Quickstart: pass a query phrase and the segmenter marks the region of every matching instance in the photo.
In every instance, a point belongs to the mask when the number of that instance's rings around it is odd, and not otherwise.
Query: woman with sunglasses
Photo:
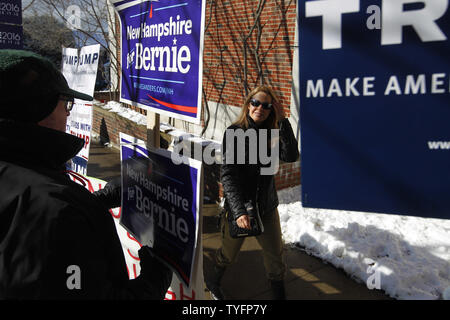
[[[278,300],[285,299],[284,280],[286,267],[283,261],[283,247],[279,216],[277,209],[278,199],[273,175],[261,174],[261,168],[270,164],[263,165],[259,159],[256,164],[249,161],[250,143],[249,139],[245,139],[245,145],[234,144],[234,158],[240,153],[245,152],[246,163],[238,164],[236,160],[227,164],[227,147],[226,134],[224,134],[222,149],[223,163],[221,167],[221,180],[223,187],[225,202],[225,211],[230,214],[240,228],[249,229],[250,225],[248,210],[248,203],[258,211],[264,227],[264,232],[256,238],[262,248],[266,275],[270,283],[274,298]],[[298,143],[278,99],[272,89],[266,86],[260,86],[251,91],[245,100],[241,113],[236,122],[226,130],[254,130],[258,139],[257,147],[259,144],[260,134],[263,128],[269,133],[270,129],[279,129],[279,159],[285,162],[295,162],[299,158]],[[235,261],[245,238],[234,238],[230,236],[228,224],[223,214],[221,221],[222,245],[216,253],[213,271],[207,279],[206,284],[214,299],[220,300],[224,298],[220,285],[221,280],[227,267]],[[269,137],[267,143],[269,148],[271,142]],[[249,264],[248,268],[253,268]]]

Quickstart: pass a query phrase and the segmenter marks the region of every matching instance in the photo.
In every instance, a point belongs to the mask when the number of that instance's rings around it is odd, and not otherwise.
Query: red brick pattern
[[[204,74],[203,85],[208,101],[219,101],[225,105],[241,106],[246,94],[244,83],[244,38],[248,35],[255,22],[255,15],[259,3],[265,2],[260,18],[261,32],[259,36],[257,26],[253,31],[251,36],[247,41],[247,82],[250,89],[262,82],[271,86],[279,96],[287,117],[290,113],[289,108],[291,95],[293,54],[295,35],[296,11],[296,0],[217,0],[215,1],[207,1],[205,19],[204,58],[203,62]],[[275,178],[277,189],[282,189],[300,184],[300,162],[292,163],[286,163],[280,164],[280,168]],[[257,50],[262,72],[262,76],[258,71],[257,62],[254,56]]]
[[[292,79],[293,49],[295,34],[296,1],[291,0],[270,0],[266,1],[260,16],[261,33],[259,37],[256,26],[244,46],[244,40],[249,34],[255,24],[255,14],[260,0],[219,0],[211,2],[207,0],[204,46],[204,79],[203,84],[208,100],[217,101],[221,99],[224,104],[240,106],[246,94],[244,86],[245,70],[244,48],[247,47],[247,82],[250,89],[262,82],[272,86],[280,97],[287,116],[289,115],[289,109]],[[262,75],[258,72],[256,56],[257,53],[261,65]]]
[[[97,134],[99,134],[101,139],[108,139],[114,146],[119,147],[119,133],[122,132],[130,135],[145,141],[147,138],[147,128],[143,125],[139,125],[132,121],[128,119],[124,118],[113,112],[109,112],[109,111],[97,106],[93,106],[93,117],[92,130]]]

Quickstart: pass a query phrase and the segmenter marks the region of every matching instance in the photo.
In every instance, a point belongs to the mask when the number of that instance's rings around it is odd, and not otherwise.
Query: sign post
[[[149,111],[147,111],[147,144],[149,148],[158,149],[160,146],[160,115],[156,113]]]

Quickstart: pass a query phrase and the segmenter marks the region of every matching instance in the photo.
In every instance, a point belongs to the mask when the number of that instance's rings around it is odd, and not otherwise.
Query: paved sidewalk
[[[286,246],[285,255],[288,271],[285,281],[287,297],[290,300],[310,299],[314,300],[325,299],[385,300],[390,298],[381,291],[369,290],[365,284],[358,283],[343,272],[328,264],[297,249]],[[228,269],[223,278],[223,289],[227,299],[245,300],[262,299],[271,299],[269,285],[265,277],[263,262],[260,248],[256,240],[250,237],[246,239],[238,258],[237,262]],[[104,147],[95,142],[91,145],[87,175],[108,181],[112,178],[120,175],[120,154],[117,149]],[[215,251],[220,247],[220,235],[217,225],[217,219],[212,212],[204,211],[203,225],[204,271],[206,277],[211,267],[212,261]],[[205,298],[209,299],[209,293],[205,293]]]

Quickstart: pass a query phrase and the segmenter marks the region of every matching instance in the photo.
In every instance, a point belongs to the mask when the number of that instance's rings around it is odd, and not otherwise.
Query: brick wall
[[[230,105],[241,106],[246,93],[245,87],[246,82],[250,89],[261,83],[270,85],[280,97],[286,113],[288,116],[290,102],[292,77],[293,49],[295,37],[295,28],[296,6],[294,0],[270,0],[266,1],[260,16],[260,29],[255,22],[255,16],[260,0],[218,0],[216,1],[207,1],[204,49],[204,87],[208,100],[218,101]],[[244,46],[244,39],[250,35],[251,30],[251,35]],[[244,73],[247,68],[247,77]]]
[[[241,106],[246,95],[246,83],[250,90],[261,83],[271,86],[279,97],[287,118],[290,114],[292,78],[293,52],[295,36],[296,10],[296,0],[209,0],[206,4],[203,67],[203,86],[208,101],[214,101],[233,106]],[[292,163],[281,163],[279,172],[275,177],[277,189],[282,189],[300,184],[300,162]],[[260,15],[259,26],[255,19],[258,6],[261,2],[265,2]],[[252,34],[244,44],[245,37],[249,35],[253,27]],[[243,51],[246,47],[246,57]]]
[[[301,170],[300,172],[300,161],[293,163],[285,163],[281,164],[278,172],[275,177],[275,183],[278,190],[298,185],[300,184]]]
[[[115,147],[119,147],[119,133],[122,132],[130,135],[145,141],[147,138],[147,128],[143,125],[139,125],[128,119],[122,117],[116,113],[109,111],[97,106],[93,106],[93,116],[92,131],[100,136],[100,142],[111,142]],[[95,94],[96,98],[97,100],[97,94]]]

